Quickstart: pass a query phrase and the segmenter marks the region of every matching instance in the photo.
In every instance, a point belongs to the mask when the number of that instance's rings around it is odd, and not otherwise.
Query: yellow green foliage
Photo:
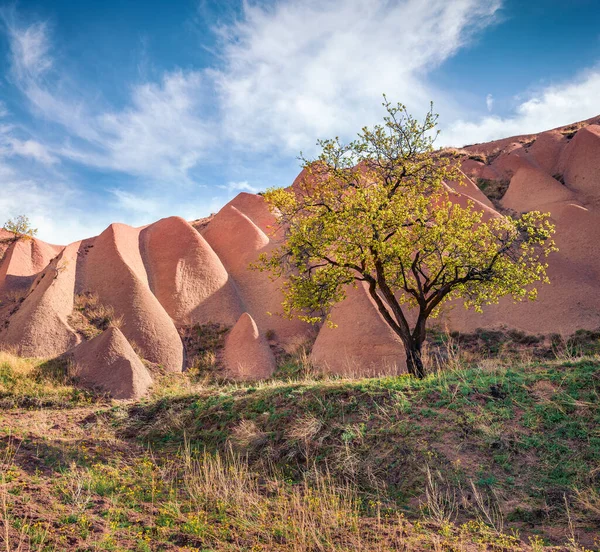
[[[24,215],[19,215],[12,219],[8,219],[4,225],[4,229],[14,234],[15,238],[23,237],[29,239],[37,234],[37,229],[32,228],[28,217]]]
[[[532,211],[517,218],[486,212],[449,188],[444,182],[460,181],[460,173],[450,158],[437,155],[433,148],[437,116],[430,111],[421,124],[400,104],[393,106],[386,100],[384,105],[388,112],[383,125],[363,129],[355,141],[343,145],[338,139],[319,141],[323,152],[314,160],[304,160],[304,175],[293,189],[271,189],[264,195],[286,230],[286,242],[273,253],[261,257],[258,268],[272,271],[275,276],[286,275],[284,311],[312,323],[326,321],[331,307],[345,298],[345,287],[358,281],[366,282],[370,293],[383,317],[405,344],[411,372],[423,376],[419,350],[425,338],[425,321],[437,313],[444,302],[460,297],[466,307],[478,310],[508,294],[518,301],[536,298],[536,282],[548,282],[545,257],[556,248],[552,238],[554,228],[546,214]],[[407,320],[407,309],[416,309],[418,316],[413,328]]]

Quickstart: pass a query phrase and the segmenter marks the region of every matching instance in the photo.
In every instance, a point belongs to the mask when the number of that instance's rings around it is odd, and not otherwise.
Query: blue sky
[[[15,214],[28,214],[44,240],[62,244],[98,233],[114,220],[138,226],[173,214],[193,219],[213,213],[238,192],[289,185],[299,171],[298,152],[313,153],[316,139],[337,136],[351,138],[360,127],[381,119],[381,93],[406,104],[415,115],[425,112],[431,99],[440,115],[441,144],[460,145],[555,127],[600,114],[600,0],[452,0],[275,0],[271,1],[149,0],[71,0],[0,2],[0,223]]]

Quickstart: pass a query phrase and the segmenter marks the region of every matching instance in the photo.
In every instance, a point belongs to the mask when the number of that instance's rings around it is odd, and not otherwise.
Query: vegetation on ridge
[[[12,219],[8,219],[2,227],[13,234],[15,240],[21,238],[29,239],[33,237],[37,234],[37,229],[33,228],[31,225],[28,217],[24,215],[19,215]]]

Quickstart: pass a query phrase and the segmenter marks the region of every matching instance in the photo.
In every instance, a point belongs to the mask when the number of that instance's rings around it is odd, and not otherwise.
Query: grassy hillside
[[[0,458],[2,489],[0,496],[1,549],[8,550],[510,550],[600,550],[600,361],[597,357],[506,366],[488,362],[446,371],[419,381],[404,377],[365,379],[293,379],[294,365],[290,363],[277,379],[252,386],[195,382],[188,376],[172,377],[158,385],[153,396],[138,403],[117,403],[82,391],[65,377],[60,365],[23,360],[5,355],[0,359]]]

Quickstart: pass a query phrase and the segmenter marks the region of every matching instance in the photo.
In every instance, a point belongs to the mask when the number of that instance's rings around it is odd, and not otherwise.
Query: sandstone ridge
[[[98,236],[63,247],[47,244],[35,238],[15,240],[3,230],[0,236],[0,345],[27,356],[52,357],[68,353],[77,361],[82,378],[122,398],[141,396],[150,387],[153,378],[140,359],[164,372],[178,372],[185,369],[187,356],[181,336],[183,328],[215,323],[230,328],[221,357],[226,376],[241,379],[267,378],[276,368],[272,350],[292,350],[315,332],[309,325],[281,317],[281,283],[248,268],[260,253],[274,249],[282,233],[274,231],[275,220],[261,196],[242,192],[212,217],[192,224],[178,217],[166,218],[140,229],[114,223]],[[566,333],[600,327],[600,117],[535,135],[519,136],[442,152],[457,159],[465,176],[464,186],[448,182],[458,202],[474,201],[476,207],[492,217],[504,212],[523,212],[536,209],[549,213],[557,228],[556,241],[560,250],[549,259],[550,286],[541,286],[537,302],[516,304],[506,299],[478,314],[451,304],[438,323],[449,329],[467,332],[480,328],[508,327],[531,333]],[[396,373],[405,370],[401,344],[383,322],[364,287],[348,289],[346,300],[334,309],[333,318],[338,328],[321,327],[312,351],[315,366],[334,373]],[[79,305],[89,296],[119,322],[118,327],[102,328],[92,340],[73,320],[74,313],[85,320],[86,310]]]

